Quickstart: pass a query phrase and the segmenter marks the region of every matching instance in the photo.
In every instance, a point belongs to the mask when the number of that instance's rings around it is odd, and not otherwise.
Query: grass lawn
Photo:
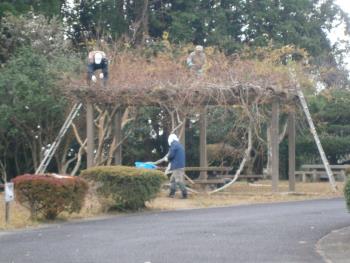
[[[9,220],[10,218],[9,224],[6,225],[5,220],[5,207],[4,194],[0,192],[0,230],[3,229],[11,229],[20,228],[28,226],[34,226],[38,224],[35,222],[33,222],[29,219],[30,215],[28,211],[28,210],[23,207],[18,203],[14,201],[10,203],[10,209]]]
[[[147,204],[147,208],[158,210],[188,209],[191,208],[200,208],[235,205],[260,203],[279,202],[303,200],[325,198],[342,197],[344,184],[341,182],[337,182],[337,184],[339,191],[335,193],[328,182],[304,183],[300,182],[296,184],[296,192],[292,193],[288,193],[288,181],[279,181],[279,193],[271,193],[271,181],[265,181],[259,181],[255,183],[237,182],[224,191],[213,195],[202,194],[198,195],[192,195],[186,200],[180,199],[181,195],[179,189],[177,192],[177,198],[172,199],[167,197],[167,191],[163,191],[156,199]]]
[[[209,195],[205,193],[199,194],[190,194],[188,200],[180,199],[180,193],[178,190],[176,198],[167,198],[168,191],[162,190],[158,197],[147,204],[147,210],[168,210],[185,209],[202,208],[223,206],[247,204],[292,201],[324,198],[343,197],[343,191],[344,183],[338,182],[339,192],[333,193],[329,182],[305,183],[296,183],[296,193],[288,193],[288,181],[280,181],[279,186],[279,193],[271,193],[271,181],[259,181],[255,183],[237,182],[223,192],[217,193],[213,195]],[[27,209],[23,207],[16,202],[12,202],[10,208],[10,221],[6,226],[5,221],[5,206],[3,197],[3,193],[0,193],[0,229],[11,229],[36,226],[41,222],[33,222],[29,219],[30,215]],[[62,213],[57,220],[65,220],[94,217],[99,215],[103,215],[103,207],[93,195],[89,192],[84,206],[80,213],[66,214]]]

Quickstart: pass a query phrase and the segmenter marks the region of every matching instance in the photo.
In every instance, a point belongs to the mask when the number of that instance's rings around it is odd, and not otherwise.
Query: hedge
[[[344,194],[347,207],[350,213],[350,179],[348,179],[345,185],[344,190]]]
[[[75,212],[79,212],[83,205],[85,196],[88,190],[88,185],[86,181],[81,178],[72,176],[61,176],[53,174],[44,174],[40,175],[27,174],[18,176],[13,180],[15,188],[15,195],[17,201],[30,210],[32,220],[33,219],[37,218],[39,214],[43,215],[45,219],[55,219],[61,212],[65,211],[69,213]]]
[[[155,198],[161,187],[162,182],[166,180],[166,176],[161,172],[157,170],[145,169],[141,169],[133,167],[121,166],[102,166],[98,167],[94,167],[81,171],[81,176],[89,181],[95,183],[97,190],[97,194],[99,197],[110,198],[113,200],[113,204],[111,204],[109,208],[114,208],[118,210],[136,210],[145,207],[145,202]]]

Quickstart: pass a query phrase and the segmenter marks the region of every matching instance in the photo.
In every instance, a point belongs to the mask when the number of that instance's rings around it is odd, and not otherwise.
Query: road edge
[[[350,226],[338,229],[332,231],[317,241],[316,246],[316,252],[323,258],[326,263],[344,262],[349,262],[350,256]]]

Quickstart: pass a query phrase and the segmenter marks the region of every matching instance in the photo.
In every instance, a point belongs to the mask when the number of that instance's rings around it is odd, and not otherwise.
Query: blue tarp
[[[155,164],[142,162],[135,162],[136,169],[137,168],[152,169],[156,169],[157,166]]]

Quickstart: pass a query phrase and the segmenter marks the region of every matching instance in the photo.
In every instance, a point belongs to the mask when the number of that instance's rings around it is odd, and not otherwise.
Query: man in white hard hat
[[[205,55],[203,46],[199,45],[198,44],[195,48],[195,51],[194,51],[188,56],[186,61],[188,66],[190,69],[195,71],[199,75],[203,73],[203,69],[205,64],[206,64],[206,55]]]
[[[106,57],[106,54],[102,51],[91,51],[88,56],[88,81],[90,84],[90,81],[97,82],[97,79],[94,73],[97,70],[101,70],[101,73],[100,73],[98,78],[103,79],[103,83],[105,87],[108,77],[108,61]]]
[[[187,198],[187,191],[184,180],[185,172],[184,174],[185,160],[185,153],[184,148],[179,141],[178,137],[174,134],[170,134],[168,138],[168,143],[170,147],[168,154],[164,157],[153,164],[158,164],[162,162],[170,162],[170,166],[169,171],[171,173],[170,182],[170,190],[169,197],[174,198],[175,196],[177,186],[179,186],[182,193],[182,198]]]

